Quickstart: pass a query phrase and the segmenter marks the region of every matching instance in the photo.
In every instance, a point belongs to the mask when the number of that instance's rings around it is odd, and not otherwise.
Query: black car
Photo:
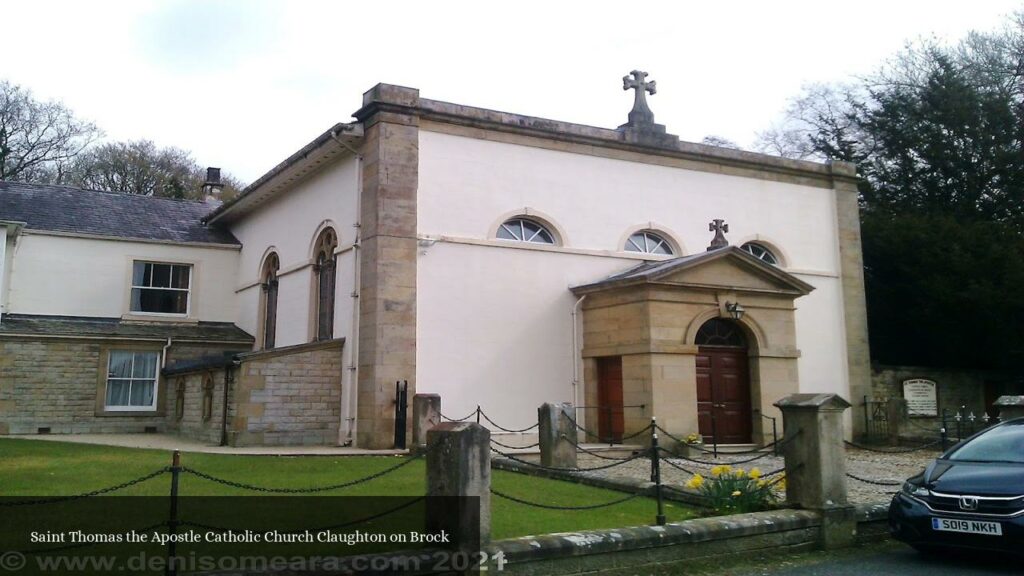
[[[955,548],[1003,551],[1024,555],[1024,417],[993,426],[959,443],[933,462],[921,473],[907,480],[891,502],[889,510],[890,531],[895,538],[923,551],[934,551]]]

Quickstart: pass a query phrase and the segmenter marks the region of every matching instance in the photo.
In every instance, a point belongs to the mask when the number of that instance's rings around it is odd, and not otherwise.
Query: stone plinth
[[[1013,418],[1024,417],[1024,396],[1003,395],[999,397],[993,405],[999,409],[999,416],[1001,421],[1006,421]]]
[[[436,394],[416,394],[413,398],[412,424],[413,428],[413,450],[420,450],[425,449],[427,442],[427,432],[435,426],[441,423],[441,397]]]
[[[545,403],[538,408],[539,445],[541,454],[541,465],[559,468],[575,468],[577,464],[577,454],[576,449],[570,439],[576,437],[576,431],[570,418],[573,407],[571,403],[554,404],[550,403]]]
[[[435,426],[427,432],[427,467],[428,531],[444,530],[452,535],[452,545],[461,550],[475,552],[490,542],[490,482],[491,478],[490,459],[490,431],[478,424],[462,422],[446,422]],[[431,497],[445,497],[441,501]]]
[[[785,435],[782,449],[785,460],[787,502],[798,507],[821,511],[823,515],[821,538],[824,549],[853,545],[856,535],[856,519],[853,507],[848,504],[845,453],[843,441],[843,412],[851,406],[846,400],[835,394],[792,394],[777,401],[774,405],[782,411]]]

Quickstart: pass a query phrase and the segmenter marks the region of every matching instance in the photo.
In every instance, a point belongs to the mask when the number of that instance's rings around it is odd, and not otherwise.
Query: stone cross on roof
[[[654,124],[654,119],[653,112],[649,108],[646,101],[646,93],[656,94],[656,81],[647,82],[646,79],[649,73],[643,71],[633,70],[630,74],[623,77],[623,90],[635,89],[633,110],[629,113],[629,124]]]
[[[656,94],[656,81],[646,81],[648,73],[640,70],[632,70],[630,74],[623,77],[623,90],[635,90],[633,107],[628,116],[628,122],[617,128],[623,133],[623,139],[627,142],[651,146],[663,147],[672,149],[678,145],[678,137],[667,133],[665,126],[655,123],[653,113],[648,106],[646,99],[646,94]]]
[[[729,225],[722,219],[715,219],[709,223],[709,231],[715,232],[715,235],[711,243],[707,249],[709,251],[728,246],[729,244],[723,233],[729,231]]]

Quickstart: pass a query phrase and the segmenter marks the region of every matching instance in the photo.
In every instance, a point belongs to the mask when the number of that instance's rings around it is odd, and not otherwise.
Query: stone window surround
[[[175,421],[179,422],[183,419],[184,415],[186,384],[185,378],[181,377],[178,377],[175,382]]]
[[[170,322],[196,322],[195,312],[198,308],[196,304],[198,296],[196,288],[198,285],[197,278],[200,274],[200,262],[190,259],[168,258],[162,257],[156,259],[146,255],[129,255],[126,259],[126,284],[127,288],[122,307],[122,319],[155,322],[165,321]],[[134,283],[134,265],[137,262],[180,265],[186,265],[190,267],[190,283],[186,314],[160,313],[133,311],[131,306],[132,294],[132,287]]]
[[[279,282],[282,275],[280,254],[276,246],[272,245],[266,249],[260,261],[260,273],[259,280],[255,285],[260,287],[259,304],[257,315],[257,333],[255,347],[259,350],[265,350],[266,336],[267,292],[264,288],[267,278],[272,258],[277,260],[274,269],[274,280]],[[302,264],[314,265],[311,260]],[[280,293],[277,293],[278,301],[280,303]],[[338,253],[336,249],[335,254],[336,259]]]
[[[528,206],[522,209],[506,212],[492,223],[487,240],[497,243],[515,243],[529,248],[550,249],[596,254],[606,252],[599,250],[574,248],[570,246],[564,229],[552,218]],[[653,221],[629,227],[619,239],[617,251],[629,256],[646,260],[655,259],[666,259],[690,255],[684,246],[678,239],[677,235],[664,226]],[[531,220],[546,228],[555,241],[554,244],[519,241],[497,238],[498,231],[505,222],[519,218]],[[673,253],[669,255],[639,252],[626,250],[627,243],[631,237],[640,232],[650,232],[664,239]],[[775,256],[777,268],[788,269],[789,255],[779,247],[778,243],[767,239],[762,234],[755,234],[743,238],[734,244],[739,247],[749,243],[760,244]],[[420,234],[420,239],[450,241],[469,240],[445,236],[437,237]],[[813,275],[837,276],[833,273],[820,271],[791,270],[795,273],[805,273]]]
[[[334,336],[333,316],[336,312],[337,282],[337,268],[340,240],[337,226],[333,221],[325,220],[318,227],[313,237],[310,271],[312,275],[310,295],[310,310],[308,331],[310,342],[329,340]],[[334,276],[330,283],[333,288],[333,293],[329,295],[329,302],[323,299],[320,294],[321,284],[321,270],[320,257],[330,255],[331,265],[331,271]],[[321,337],[321,306],[330,303],[331,313],[326,320],[330,326],[330,337]]]
[[[161,377],[163,354],[163,346],[159,344],[126,343],[122,344],[104,344],[100,346],[99,359],[97,369],[97,378],[95,411],[94,415],[98,417],[142,417],[163,416],[165,411],[166,395],[161,393]],[[106,405],[106,391],[110,352],[113,351],[154,352],[158,354],[156,379],[154,385],[154,395],[156,399],[156,408],[152,410],[127,410],[109,409]]]
[[[496,242],[551,247],[563,247],[569,244],[568,238],[565,231],[553,218],[528,206],[523,208],[505,212],[490,224],[488,238]],[[553,243],[521,241],[499,238],[498,234],[502,226],[509,221],[519,219],[531,221],[543,227],[553,239]]]
[[[554,236],[550,231],[547,226],[534,219],[525,217],[517,217],[505,221],[499,228],[497,234],[498,239],[514,241],[527,242],[545,244],[555,244],[555,240]],[[505,236],[507,235],[512,236],[511,238]]]
[[[686,248],[675,233],[666,226],[652,221],[628,227],[620,237],[618,243],[619,248],[622,252],[634,255],[640,255],[646,259],[653,257],[670,258],[688,255]],[[670,255],[653,254],[626,250],[626,247],[631,237],[636,234],[642,232],[646,232],[655,234],[662,238],[668,245],[673,254]]]

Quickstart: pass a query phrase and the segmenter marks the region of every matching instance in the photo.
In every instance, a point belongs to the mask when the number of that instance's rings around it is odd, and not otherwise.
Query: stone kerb
[[[1024,396],[1006,395],[1000,397],[992,404],[999,409],[999,416],[1001,421],[1005,421],[1013,418],[1024,417]]]
[[[571,403],[554,404],[550,403],[545,403],[538,408],[538,427],[541,464],[546,467],[565,468],[575,468],[577,464],[577,452],[572,440],[576,435],[575,427],[572,422],[570,414],[574,411]]]
[[[412,424],[413,437],[412,450],[421,451],[425,449],[427,444],[427,431],[441,423],[441,397],[436,394],[415,394],[413,398]]]
[[[843,441],[843,412],[851,406],[846,400],[835,394],[792,394],[781,399],[774,404],[782,411],[785,435],[782,448],[785,461],[787,501],[794,506],[822,512],[821,544],[825,549],[852,545],[856,536],[856,523],[855,508],[848,503],[846,475],[846,459]]]
[[[452,545],[460,550],[475,554],[490,542],[490,526],[491,522],[490,497],[491,470],[490,463],[490,431],[475,422],[444,422],[427,431],[427,468],[428,530],[435,531],[443,530],[450,534]]]

